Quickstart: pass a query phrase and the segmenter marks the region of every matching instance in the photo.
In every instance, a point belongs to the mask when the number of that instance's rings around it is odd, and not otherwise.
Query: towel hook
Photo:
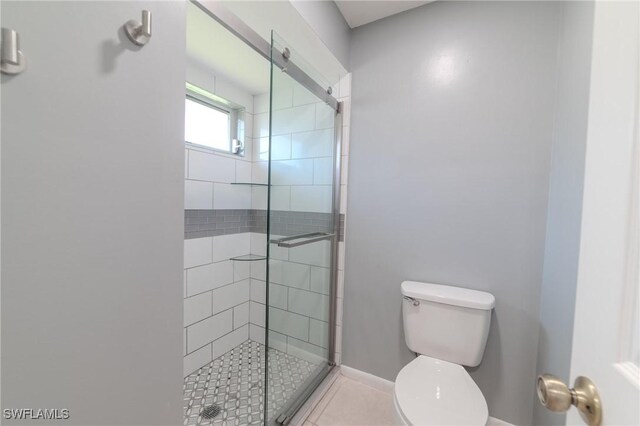
[[[0,71],[4,74],[13,75],[21,73],[26,67],[26,60],[19,48],[19,35],[15,30],[7,28],[2,28],[1,31],[2,36],[0,60]]]
[[[139,46],[143,46],[146,45],[151,37],[151,12],[148,10],[142,10],[142,22],[134,20],[130,20],[126,22],[123,28],[129,39],[135,44]]]

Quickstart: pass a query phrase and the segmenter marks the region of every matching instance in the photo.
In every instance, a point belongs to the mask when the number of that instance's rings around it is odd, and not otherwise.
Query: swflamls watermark
[[[27,420],[63,420],[71,418],[69,410],[65,408],[61,409],[46,409],[20,408],[15,409],[3,409],[3,415],[4,419]]]

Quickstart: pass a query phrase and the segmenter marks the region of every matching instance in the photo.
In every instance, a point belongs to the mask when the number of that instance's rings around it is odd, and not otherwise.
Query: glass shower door
[[[335,141],[334,120],[337,112],[293,78],[291,74],[301,69],[323,87],[329,87],[316,78],[317,74],[274,33],[272,43],[269,163],[267,303],[267,392],[266,417],[268,424],[285,424],[331,369],[329,356],[332,265],[333,246],[338,243],[334,233],[334,199]]]

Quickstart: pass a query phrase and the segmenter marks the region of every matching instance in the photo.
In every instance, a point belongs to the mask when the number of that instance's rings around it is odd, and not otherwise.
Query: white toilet
[[[411,350],[417,353],[418,357],[403,368],[396,377],[394,389],[394,400],[396,419],[399,425],[440,425],[486,425],[488,418],[487,404],[480,390],[463,366],[477,366],[481,362],[490,328],[491,312],[495,304],[494,295],[484,292],[443,285],[404,281],[401,286],[403,298],[403,321],[406,343]]]

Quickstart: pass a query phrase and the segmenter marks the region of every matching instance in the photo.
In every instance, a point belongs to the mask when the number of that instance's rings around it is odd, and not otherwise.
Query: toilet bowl
[[[477,366],[481,362],[488,336],[492,309],[496,303],[493,295],[485,292],[444,285],[404,281],[401,286],[403,301],[403,325],[407,347],[417,354],[417,358],[405,366],[397,376],[394,387],[394,403],[396,420],[398,425],[440,426],[445,425],[468,426],[485,426],[488,419],[487,404],[481,391],[463,366]]]
[[[404,367],[397,376],[394,388],[394,403],[396,424],[401,425],[439,426],[450,425],[470,425],[485,426],[488,419],[488,408],[483,395],[478,387],[464,368],[460,365],[421,355]]]

